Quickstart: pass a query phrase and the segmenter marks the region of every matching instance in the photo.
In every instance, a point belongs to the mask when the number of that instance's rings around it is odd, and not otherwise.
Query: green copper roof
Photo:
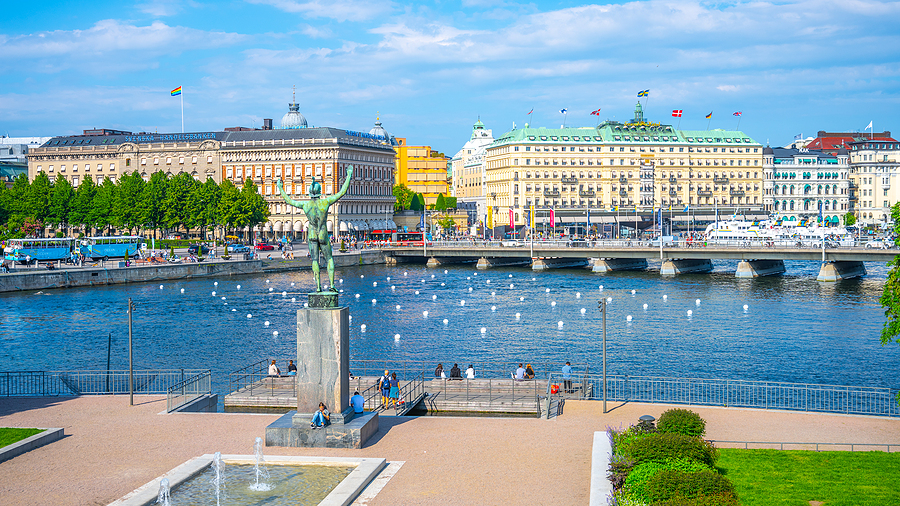
[[[494,141],[489,147],[498,146],[508,144],[537,143],[543,144],[554,143],[562,144],[577,143],[592,143],[601,142],[603,139],[597,129],[592,127],[546,128],[533,128],[525,126],[525,128],[515,129],[505,133]]]
[[[686,130],[679,131],[680,133],[688,143],[724,144],[751,144],[759,146],[760,144],[741,131],[733,131],[717,129],[711,130],[694,130],[690,131]]]
[[[657,144],[662,143],[671,143],[709,145],[752,145],[757,148],[760,144],[741,131],[731,131],[719,129],[705,130],[677,130],[671,125],[655,123],[621,123],[613,121],[607,121],[595,127],[537,128],[527,127],[508,131],[494,141],[489,147],[511,144],[525,144],[530,143],[543,144],[616,143],[632,144],[637,143]]]

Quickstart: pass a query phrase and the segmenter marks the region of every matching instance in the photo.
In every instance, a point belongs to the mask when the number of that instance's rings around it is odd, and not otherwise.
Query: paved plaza
[[[338,449],[265,448],[267,455],[301,455],[377,457],[405,464],[368,505],[467,504],[588,504],[593,432],[636,422],[641,414],[658,416],[671,406],[609,403],[610,413],[603,415],[601,401],[568,401],[563,415],[553,420],[526,418],[429,417],[381,417],[379,432],[360,450]],[[105,505],[193,457],[208,453],[251,454],[255,437],[263,436],[265,427],[280,415],[262,414],[165,414],[165,398],[158,396],[137,396],[134,407],[128,407],[128,396],[89,396],[73,398],[0,398],[0,426],[27,427],[64,427],[66,438],[0,464],[0,497],[4,504]],[[707,420],[707,438],[718,440],[900,444],[900,419],[720,408],[690,407]]]

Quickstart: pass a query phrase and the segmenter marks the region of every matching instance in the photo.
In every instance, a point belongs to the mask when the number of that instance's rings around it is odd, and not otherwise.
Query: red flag
[[[553,227],[555,227],[555,213],[554,209],[551,208],[550,211],[550,220]]]
[[[599,116],[600,114],[601,109],[599,108],[596,110],[591,112],[590,115],[595,115]]]
[[[527,114],[527,115],[531,115],[533,112],[533,107]]]
[[[673,110],[672,113],[672,117],[682,117],[683,110]]]
[[[514,229],[515,225],[514,220],[514,216],[513,209],[509,209],[509,218],[510,228]]]

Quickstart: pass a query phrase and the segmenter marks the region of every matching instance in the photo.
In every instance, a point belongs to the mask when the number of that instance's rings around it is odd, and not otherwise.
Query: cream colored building
[[[638,103],[634,119],[626,123],[607,121],[595,127],[549,129],[525,127],[505,133],[486,148],[484,195],[499,225],[507,224],[509,210],[513,210],[513,221],[517,226],[527,223],[530,205],[539,210],[560,209],[649,210],[661,208],[677,210],[722,207],[762,210],[762,146],[742,132],[721,130],[697,131],[676,130],[672,126],[646,121]]]
[[[891,209],[900,199],[900,147],[900,142],[890,138],[860,140],[850,143],[850,178],[854,195],[852,210],[862,225],[885,224],[891,222]]]
[[[794,221],[806,219],[818,220],[820,209],[824,222],[830,226],[844,223],[843,217],[850,208],[850,169],[847,150],[841,148],[835,156],[825,152],[803,148],[791,149],[765,147],[764,152],[764,200],[765,210],[771,215]]]

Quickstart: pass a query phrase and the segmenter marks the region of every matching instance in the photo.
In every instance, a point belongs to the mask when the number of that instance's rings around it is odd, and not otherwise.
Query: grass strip
[[[897,480],[900,475],[900,452],[890,453],[875,451],[864,452],[826,451],[821,452],[797,450],[786,451],[763,449],[752,450],[734,449],[720,449],[720,457],[716,465],[722,473],[733,482],[742,506],[807,506],[812,501],[818,501],[827,506],[867,506],[900,505],[900,487]]]
[[[0,448],[4,447],[45,431],[44,429],[22,428],[0,428]]]

